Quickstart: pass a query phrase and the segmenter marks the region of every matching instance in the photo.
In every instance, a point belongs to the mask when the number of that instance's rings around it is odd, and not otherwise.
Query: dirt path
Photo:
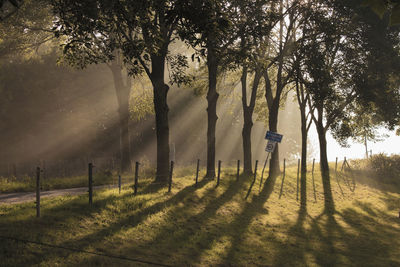
[[[36,200],[36,192],[20,192],[18,193],[12,193],[0,194],[0,204],[14,204],[27,202]],[[79,187],[81,188],[60,189],[56,190],[44,191],[41,192],[41,198],[52,197],[62,196],[67,195],[78,195],[87,194],[89,188],[85,187]],[[115,188],[118,186],[108,185],[104,185],[102,186],[94,186],[93,189],[111,188]]]

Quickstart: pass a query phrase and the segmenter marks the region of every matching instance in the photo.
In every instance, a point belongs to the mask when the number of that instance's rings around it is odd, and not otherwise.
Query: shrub
[[[381,180],[386,181],[400,180],[400,155],[394,155],[388,156],[383,153],[378,154],[374,155],[369,159],[369,165],[370,169],[378,175]]]

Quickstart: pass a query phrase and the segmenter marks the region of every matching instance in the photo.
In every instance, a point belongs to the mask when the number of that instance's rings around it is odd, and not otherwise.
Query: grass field
[[[41,189],[45,191],[50,190],[69,188],[84,187],[88,185],[88,175],[79,175],[81,176],[63,177],[41,178]],[[0,177],[0,193],[27,192],[31,192],[35,191],[36,185],[36,177],[23,176],[25,177],[14,178],[16,177]],[[114,172],[115,173],[107,172],[100,172],[98,173],[94,173],[93,178],[95,185],[101,185],[118,184],[118,175]],[[123,174],[121,177],[123,184],[133,180],[132,174]]]
[[[319,173],[315,173],[316,202],[314,196],[311,175],[308,175],[307,190],[307,212],[301,211],[299,201],[296,201],[296,176],[297,166],[287,168],[282,197],[279,199],[282,177],[268,181],[260,188],[260,172],[254,184],[253,177],[241,176],[237,183],[234,169],[224,169],[219,187],[212,181],[200,180],[198,187],[194,186],[194,175],[187,170],[178,170],[171,193],[167,193],[167,188],[151,183],[151,179],[141,179],[139,194],[134,196],[131,186],[125,186],[121,194],[114,189],[95,192],[93,207],[88,206],[87,196],[68,196],[42,200],[42,218],[35,218],[34,203],[0,206],[0,236],[8,236],[70,248],[104,254],[119,255],[124,257],[176,266],[208,266],[212,265],[255,266],[400,266],[400,197],[398,184],[384,185],[359,173],[354,173],[356,187],[353,193],[343,179],[339,180],[340,189],[333,173],[331,179],[337,212],[332,217],[323,213],[323,199],[321,179]],[[120,259],[4,239],[0,238],[0,266],[38,265],[43,266],[142,266],[139,262]]]

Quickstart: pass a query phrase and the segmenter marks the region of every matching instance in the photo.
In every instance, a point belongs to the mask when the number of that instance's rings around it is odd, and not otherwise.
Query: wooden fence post
[[[137,193],[138,185],[138,180],[139,166],[139,162],[136,162],[135,165],[135,171],[134,186],[134,195],[138,194]]]
[[[240,169],[240,160],[238,160],[237,163],[237,181],[239,181]]]
[[[335,166],[335,176],[337,183],[342,195],[344,196],[344,193],[340,185],[337,173],[338,159],[338,157],[336,157]]]
[[[338,159],[338,157],[336,157],[335,166],[335,176],[337,173]]]
[[[316,191],[315,186],[314,175],[314,171],[315,159],[313,159],[312,170],[312,177],[313,189],[315,202],[317,201],[316,198]]]
[[[170,173],[169,178],[169,183],[168,192],[171,192],[172,183],[173,169],[174,165],[174,161],[171,161]]]
[[[119,173],[118,178],[118,180],[119,194],[121,193],[121,176]]]
[[[284,159],[283,175],[282,180],[281,187],[280,191],[279,198],[280,199],[283,192],[283,188],[285,176],[286,163],[286,159]]]
[[[341,169],[342,172],[344,169],[344,167],[347,162],[346,157],[344,157],[344,159]]]
[[[221,160],[219,160],[218,163],[218,170],[217,181],[217,185],[215,186],[219,186],[220,180],[220,176],[221,164]]]
[[[36,172],[36,217],[40,218],[40,167],[37,167]]]
[[[88,165],[88,181],[89,179],[88,183],[89,191],[88,189],[89,195],[89,205],[92,205],[93,186],[92,173],[93,165],[94,164],[90,163]]]
[[[296,199],[298,202],[299,190],[299,179],[300,163],[300,159],[298,159],[298,163],[297,176],[297,188]]]
[[[197,165],[196,172],[196,176],[195,183],[197,187],[198,181],[199,169],[200,159],[197,159]]]

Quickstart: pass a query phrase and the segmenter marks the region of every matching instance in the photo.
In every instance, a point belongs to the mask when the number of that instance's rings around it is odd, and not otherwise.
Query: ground
[[[254,183],[253,176],[242,176],[236,181],[236,169],[225,169],[222,174],[220,186],[216,187],[216,180],[200,180],[198,186],[194,185],[193,169],[178,169],[173,182],[172,193],[167,193],[167,187],[154,184],[151,179],[140,180],[139,193],[134,197],[131,185],[126,185],[120,195],[117,189],[104,189],[95,193],[93,206],[89,208],[87,195],[49,198],[42,200],[42,217],[37,219],[33,202],[13,205],[5,204],[0,205],[0,250],[1,266],[39,265],[44,266],[148,266],[142,261],[174,266],[208,266],[212,265],[251,266],[400,266],[400,194],[396,185],[384,185],[359,173],[346,177],[355,179],[356,185],[354,192],[342,176],[331,175],[336,211],[333,215],[324,213],[321,179],[319,173],[315,173],[316,202],[315,202],[311,173],[307,176],[307,210],[301,209],[296,197],[296,177],[297,166],[287,168],[281,198],[280,194],[282,175],[275,180],[267,179],[260,188],[260,172]],[[66,248],[58,248],[12,240],[6,237],[16,238]],[[104,254],[128,258],[120,259],[99,255]],[[78,251],[92,252],[96,255]]]

